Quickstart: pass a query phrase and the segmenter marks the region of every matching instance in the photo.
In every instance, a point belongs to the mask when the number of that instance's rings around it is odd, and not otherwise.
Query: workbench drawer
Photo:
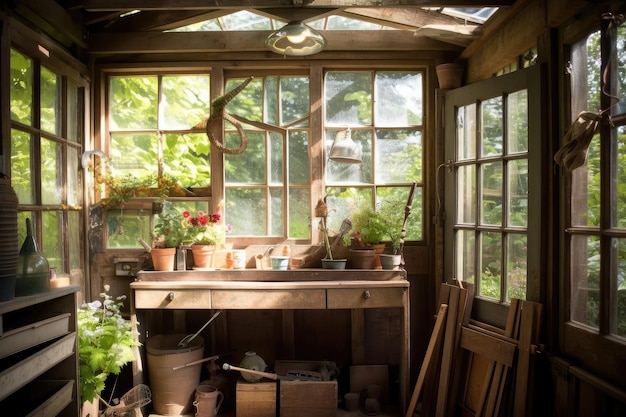
[[[375,308],[398,307],[403,307],[404,301],[405,288],[337,288],[337,289],[327,289],[327,309],[363,308]]]
[[[211,290],[189,289],[165,290],[142,289],[134,291],[134,300],[135,308],[144,309],[211,309]]]
[[[225,290],[212,290],[212,308],[217,309],[325,309],[326,303],[326,293],[324,289],[298,289],[276,290],[265,290],[263,289],[246,291],[225,289]]]

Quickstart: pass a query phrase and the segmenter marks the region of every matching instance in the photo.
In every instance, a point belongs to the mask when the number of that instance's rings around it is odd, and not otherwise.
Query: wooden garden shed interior
[[[407,413],[416,383],[424,382],[422,415],[453,415],[436,401],[481,383],[470,379],[455,381],[446,356],[485,344],[500,355],[493,378],[507,380],[505,352],[529,368],[527,376],[497,398],[482,399],[501,403],[506,415],[559,416],[617,416],[626,414],[626,277],[624,174],[626,67],[625,1],[547,0],[352,1],[348,0],[8,0],[0,5],[0,125],[2,140],[0,171],[8,175],[19,198],[18,219],[33,218],[35,236],[58,274],[78,287],[79,302],[97,300],[105,285],[113,295],[131,295],[125,313],[139,320],[142,341],[156,333],[195,331],[208,319],[205,308],[227,311],[205,335],[208,354],[220,354],[237,364],[248,349],[258,351],[272,366],[276,360],[334,360],[349,375],[351,366],[388,365],[395,416]],[[169,275],[152,274],[149,254],[151,222],[159,195],[134,195],[112,204],[112,169],[121,184],[156,174],[158,190],[164,178],[194,178],[183,194],[169,194],[164,200],[212,212],[221,211],[233,228],[225,242],[245,251],[246,269],[257,269],[256,256],[289,245],[293,271],[287,283],[255,270],[245,277],[226,270],[222,284],[197,285],[192,271],[176,287],[168,287]],[[341,202],[364,197],[372,204],[411,193],[412,211],[403,247],[405,277],[347,271],[337,279],[297,270],[325,245],[315,212],[316,203],[328,197],[330,224],[336,233],[350,208]],[[313,54],[293,55],[269,51],[266,38],[289,22],[303,22],[324,36],[324,48]],[[209,141],[208,117],[216,114],[216,100],[246,81],[251,85],[219,111],[235,116]],[[329,159],[331,148],[346,135],[361,145],[364,160],[349,165]],[[442,88],[442,64],[459,64],[462,71],[459,87]],[[436,320],[442,303],[457,306],[447,311],[464,326],[456,333]],[[438,330],[455,340],[432,349],[431,336]],[[359,304],[377,291],[385,295],[371,309]],[[136,367],[123,373],[122,386],[129,387],[139,372]],[[183,303],[169,308],[143,297],[162,297]],[[241,131],[248,132],[247,154],[232,150],[245,143]],[[463,316],[468,287],[471,300]]]

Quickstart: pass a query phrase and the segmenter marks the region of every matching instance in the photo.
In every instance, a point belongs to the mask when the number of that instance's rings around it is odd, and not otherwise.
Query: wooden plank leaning
[[[419,374],[405,417],[413,417],[423,388],[426,375],[432,364],[432,359],[436,346],[439,342],[443,332],[443,326],[446,319],[448,306],[447,304],[441,304],[439,309],[434,327]]]

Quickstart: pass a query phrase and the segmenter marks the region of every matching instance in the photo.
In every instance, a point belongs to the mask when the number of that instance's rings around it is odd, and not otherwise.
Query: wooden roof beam
[[[204,53],[230,51],[266,51],[264,41],[271,31],[231,31],[227,32],[171,32],[167,33],[155,32],[129,33],[92,33],[89,40],[89,53],[95,55],[126,54],[155,53]],[[442,42],[424,37],[415,37],[412,32],[386,31],[361,32],[359,36],[354,36],[354,31],[344,30],[322,31],[327,40],[326,51],[460,51],[458,47]]]
[[[218,8],[233,9],[287,8],[297,7],[292,0],[229,0],[227,3],[221,0],[84,0],[84,9],[91,11],[107,11],[127,9],[148,10],[202,10]],[[316,0],[305,0],[302,7],[309,8],[328,8],[363,7],[431,7],[442,6],[442,0]],[[494,7],[511,6],[516,0],[445,0],[445,7]]]

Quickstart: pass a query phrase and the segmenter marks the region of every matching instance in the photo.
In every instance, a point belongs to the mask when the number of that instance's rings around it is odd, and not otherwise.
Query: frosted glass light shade
[[[323,35],[313,29],[302,22],[291,22],[269,35],[264,44],[272,51],[279,54],[293,56],[303,56],[312,55],[320,52],[325,48],[326,40]]]

